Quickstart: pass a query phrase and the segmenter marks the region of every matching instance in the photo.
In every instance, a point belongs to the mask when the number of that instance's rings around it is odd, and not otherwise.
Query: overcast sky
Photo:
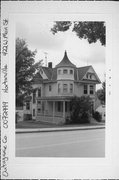
[[[25,39],[28,44],[29,48],[29,49],[33,50],[37,49],[36,61],[43,59],[44,65],[46,64],[45,59],[45,53],[43,52],[47,52],[47,63],[52,62],[53,63],[53,67],[61,61],[64,55],[64,51],[66,50],[69,58],[71,62],[75,64],[78,67],[89,65],[92,65],[99,77],[101,81],[104,81],[105,67],[105,47],[100,44],[100,42],[89,44],[87,40],[81,40],[77,37],[75,33],[70,30],[69,30],[65,32],[59,32],[56,34],[54,36],[50,30],[53,25],[53,22],[50,22],[42,20],[38,18],[28,18],[30,19],[25,18],[21,18],[20,20],[19,18],[16,24],[16,37],[23,38]],[[98,88],[100,87],[102,86],[98,86]]]

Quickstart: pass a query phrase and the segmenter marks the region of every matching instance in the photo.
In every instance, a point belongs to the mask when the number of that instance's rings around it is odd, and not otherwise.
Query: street
[[[105,155],[105,129],[95,129],[91,130],[87,130],[67,131],[54,132],[32,133],[24,133],[16,134],[16,156],[19,157],[104,157]]]

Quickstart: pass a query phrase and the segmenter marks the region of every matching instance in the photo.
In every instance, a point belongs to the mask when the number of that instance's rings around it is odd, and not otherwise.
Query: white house
[[[78,96],[79,97],[84,95],[88,95],[91,97],[92,101],[92,106],[95,110],[95,96],[96,84],[97,84],[101,83],[97,75],[92,66],[79,67],[79,68],[74,65],[69,59],[67,55],[67,52],[65,50],[64,56],[60,63],[55,66],[55,68],[52,68],[52,63],[50,62],[47,67],[41,67],[39,71],[33,80],[33,90],[34,88],[33,94],[31,100],[26,102],[26,107],[25,105],[24,113],[27,113],[32,114],[32,117],[34,120],[46,122],[59,124],[64,123],[67,116],[70,116],[70,109],[69,104],[70,98],[74,96]]]

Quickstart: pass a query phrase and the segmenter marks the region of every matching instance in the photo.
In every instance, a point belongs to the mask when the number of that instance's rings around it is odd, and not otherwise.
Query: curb
[[[72,128],[73,127],[69,128],[71,127],[63,128],[49,128],[35,129],[28,129],[16,130],[17,135],[18,134],[25,133],[37,133],[42,132],[40,133],[47,132],[52,132],[67,131],[72,131],[81,130],[85,130],[100,129],[105,129],[105,126],[93,126],[95,127],[92,126],[90,127],[78,127],[74,128],[76,127]]]

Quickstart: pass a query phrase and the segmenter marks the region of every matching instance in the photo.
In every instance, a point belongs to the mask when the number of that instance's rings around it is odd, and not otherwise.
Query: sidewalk
[[[62,131],[70,131],[81,130],[85,130],[100,129],[104,129],[105,127],[105,125],[103,124],[101,125],[96,125],[88,126],[74,127],[60,127],[46,128],[34,128],[36,129],[32,128],[30,128],[24,129],[26,128],[22,129],[16,129],[16,133],[31,133],[46,132],[52,132],[59,131],[57,132]]]

